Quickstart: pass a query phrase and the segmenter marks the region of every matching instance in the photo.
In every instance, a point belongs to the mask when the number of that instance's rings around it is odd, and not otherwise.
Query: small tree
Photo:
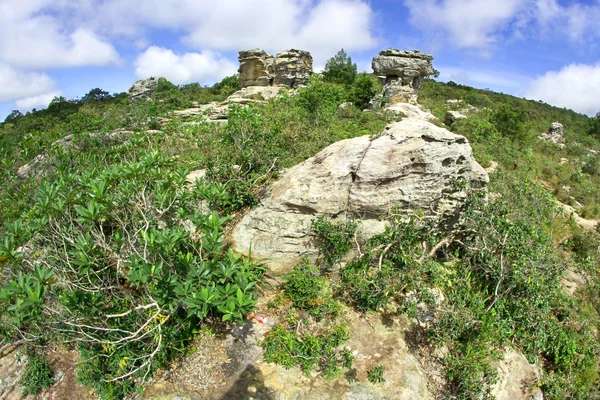
[[[590,118],[590,126],[588,132],[591,135],[595,136],[600,137],[600,112],[598,112],[595,117],[596,118]]]
[[[17,110],[13,110],[6,118],[4,121],[6,123],[13,123],[17,121],[21,118],[23,117],[23,115],[21,111]]]
[[[369,103],[377,93],[381,89],[376,77],[367,73],[362,73],[357,75],[348,94],[348,100],[361,110],[367,107]]]
[[[347,85],[351,85],[357,75],[357,66],[342,48],[335,56],[327,61],[323,74],[325,81],[328,82]]]
[[[81,101],[82,103],[86,103],[100,101],[107,99],[111,97],[110,93],[99,88],[95,88],[90,90],[87,94],[82,97]]]

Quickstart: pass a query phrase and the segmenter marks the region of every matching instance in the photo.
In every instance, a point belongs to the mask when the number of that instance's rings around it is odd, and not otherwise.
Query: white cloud
[[[316,64],[325,63],[326,59],[332,56],[342,47],[349,51],[359,51],[373,48],[378,43],[372,32],[375,14],[366,0],[322,0],[318,2],[311,0],[221,0],[213,2],[190,0],[148,0],[141,2],[137,0],[108,0],[98,5],[96,9],[86,17],[91,25],[108,35],[123,35],[139,40],[149,29],[162,28],[182,32],[182,42],[196,50],[237,51],[252,48],[262,48],[273,53],[294,47],[312,52]]]
[[[214,52],[210,51],[206,51],[199,53],[188,53],[181,55],[177,55],[171,50],[155,46],[151,46],[144,53],[140,54],[134,63],[136,67],[136,75],[141,78],[147,78],[152,76],[159,77],[164,77],[176,84],[181,84],[194,82],[207,83],[212,83],[226,76],[234,74],[237,69],[237,65]]]
[[[88,28],[84,24],[74,25],[71,19],[62,14],[68,10],[63,1],[52,2],[45,0],[20,1],[12,0],[4,0],[0,5],[0,38],[0,60],[15,66],[27,68],[45,68],[83,66],[88,65],[101,66],[119,63],[119,56],[113,45]]]
[[[29,111],[35,108],[37,109],[46,108],[53,99],[61,95],[60,90],[51,92],[35,96],[20,99],[16,101],[16,105],[19,110],[24,111]]]
[[[566,107],[591,116],[596,114],[600,109],[600,64],[600,62],[594,65],[578,64],[571,64],[564,67],[559,71],[549,71],[544,75],[534,80],[526,91],[525,97],[537,100],[542,100],[550,104],[561,107]]]
[[[597,23],[600,18],[600,1],[596,4],[586,4],[574,3],[564,6],[560,4],[557,0],[536,0],[535,8],[533,14],[537,21],[540,27],[546,35],[565,35],[573,41],[588,40],[595,37],[600,37],[600,24]]]
[[[0,103],[4,103],[9,102],[26,97],[35,96],[55,90],[55,81],[47,75],[42,73],[24,72],[19,71],[11,66],[0,61]]]
[[[438,30],[446,31],[450,36],[449,41],[457,47],[462,48],[486,49],[499,41],[499,33],[504,30],[519,10],[524,4],[526,0],[421,0],[404,0],[410,12],[410,20],[413,25],[427,32]]]
[[[489,55],[491,49],[503,41],[514,39],[538,38],[542,37],[556,39],[566,38],[571,41],[580,44],[600,37],[600,1],[596,1],[595,4],[583,4],[575,2],[563,6],[556,0],[403,0],[410,13],[410,22],[431,37],[448,36],[444,41],[457,48],[474,49]]]

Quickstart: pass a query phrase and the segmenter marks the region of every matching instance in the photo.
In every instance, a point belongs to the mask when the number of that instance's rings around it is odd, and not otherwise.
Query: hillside
[[[490,173],[486,189],[471,187],[479,178],[456,167],[467,179],[452,179],[451,205],[461,212],[450,231],[424,207],[407,211],[391,205],[387,213],[370,218],[388,221],[382,231],[364,240],[358,233],[367,211],[350,216],[338,219],[324,215],[307,222],[319,255],[301,259],[283,273],[252,258],[252,250],[236,252],[236,230],[250,214],[271,201],[270,189],[331,145],[363,136],[372,147],[391,124],[399,136],[413,119],[388,105],[369,107],[370,100],[383,89],[377,77],[352,72],[352,62],[332,63],[324,75],[306,76],[306,86],[293,79],[275,91],[229,96],[241,89],[237,77],[229,77],[209,88],[193,84],[179,87],[159,78],[147,101],[94,89],[78,101],[57,98],[44,110],[11,115],[0,126],[0,263],[3,273],[0,292],[0,353],[24,354],[28,361],[7,392],[17,387],[29,395],[57,390],[57,354],[70,354],[77,364],[77,380],[103,399],[183,393],[182,398],[251,398],[290,398],[281,387],[312,386],[311,396],[367,393],[382,399],[409,386],[434,398],[473,399],[500,397],[498,383],[509,379],[497,369],[501,357],[523,359],[532,376],[528,389],[539,388],[546,399],[600,399],[600,349],[599,256],[600,184],[600,120],[563,109],[494,92],[429,79],[419,82],[418,103],[438,118],[417,126],[445,135],[444,139],[473,158]],[[237,325],[257,329],[263,340],[237,349],[240,354],[224,353],[222,349],[241,337]],[[262,351],[261,379],[244,369],[253,351]],[[218,368],[237,368],[233,384],[219,390]],[[538,139],[556,121],[562,125],[565,135],[556,141]],[[420,380],[399,383],[397,375],[412,368]],[[465,114],[447,127],[443,124],[449,110]],[[423,148],[435,155],[442,147],[424,140]],[[320,163],[307,171],[308,179],[328,167]],[[362,153],[359,164],[370,160]]]

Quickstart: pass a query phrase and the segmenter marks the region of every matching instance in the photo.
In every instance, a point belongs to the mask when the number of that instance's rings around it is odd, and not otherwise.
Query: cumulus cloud
[[[61,96],[60,90],[51,92],[35,96],[28,97],[17,100],[16,103],[17,108],[22,111],[28,111],[34,108],[38,109],[42,108],[46,108],[52,100],[56,97]]]
[[[487,55],[491,48],[505,40],[544,37],[550,39],[567,39],[576,43],[584,43],[600,37],[600,26],[597,22],[600,18],[600,1],[593,4],[585,4],[574,2],[564,5],[556,0],[405,0],[404,3],[409,10],[411,23],[429,35],[446,35],[448,43],[458,48],[476,49]]]
[[[505,29],[521,7],[525,4],[526,0],[434,0],[404,0],[410,12],[410,22],[417,27],[425,31],[442,30],[450,35],[449,41],[458,47],[464,48],[486,49],[500,40],[498,34]]]
[[[100,37],[97,33],[85,27],[83,23],[79,26],[73,26],[72,20],[61,18],[61,12],[66,10],[62,1],[52,2],[44,0],[19,1],[11,0],[4,0],[0,6],[0,35],[3,39],[0,43],[0,60],[15,66],[29,68],[43,68],[85,66],[101,66],[119,63],[119,56],[113,45]]]
[[[217,81],[226,76],[234,74],[237,69],[237,65],[214,52],[210,51],[206,51],[199,53],[188,53],[181,55],[177,55],[171,50],[155,46],[151,46],[144,53],[140,54],[134,63],[136,68],[135,72],[138,77],[143,78],[147,78],[152,76],[159,77],[164,77],[176,84],[181,84],[193,82],[210,83]]]
[[[551,71],[540,77],[534,80],[526,91],[525,96],[532,99],[541,100],[553,105],[570,108],[574,110],[591,116],[596,114],[600,109],[600,98],[598,95],[600,92],[600,62],[593,65],[579,64],[571,64],[564,67],[559,71]]]
[[[121,35],[139,39],[146,31],[157,28],[177,30],[182,32],[182,42],[192,48],[198,50],[235,51],[257,47],[273,52],[294,47],[312,51],[316,64],[323,63],[342,47],[349,51],[359,51],[372,48],[378,44],[373,32],[374,13],[366,0],[323,0],[316,2],[309,0],[221,0],[217,2],[190,0],[148,0],[141,2],[134,0],[107,0],[102,2],[89,18],[90,24],[108,35]]]
[[[593,4],[587,4],[573,3],[563,6],[556,0],[537,0],[535,4],[535,9],[533,14],[537,21],[540,27],[546,35],[558,34],[565,35],[573,41],[590,40],[588,39],[600,37],[600,25],[597,23],[600,18],[600,2]]]
[[[55,90],[56,84],[54,80],[47,75],[42,73],[26,72],[19,71],[11,66],[0,61],[0,103],[4,103],[9,102],[26,97],[35,96],[53,91]]]

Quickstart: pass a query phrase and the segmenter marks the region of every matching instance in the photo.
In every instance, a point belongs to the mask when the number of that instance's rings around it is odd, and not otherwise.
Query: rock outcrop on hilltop
[[[242,88],[254,86],[286,86],[291,88],[295,88],[306,85],[312,72],[313,62],[311,54],[307,51],[292,49],[281,52],[274,57],[263,50],[257,49],[239,51],[238,59],[240,63],[239,71],[239,81]]]
[[[234,249],[266,260],[268,266],[276,273],[286,272],[303,256],[313,256],[318,254],[311,235],[311,222],[319,216],[342,220],[350,216],[359,216],[361,237],[367,238],[383,231],[386,225],[378,219],[393,207],[400,206],[400,212],[408,214],[421,210],[426,217],[439,219],[442,226],[451,227],[471,188],[485,190],[489,179],[487,173],[474,159],[470,145],[465,138],[423,120],[407,119],[388,126],[377,139],[365,136],[334,143],[315,156],[288,170],[272,187],[269,195],[235,227],[231,236]]]
[[[128,91],[128,97],[132,100],[146,100],[151,99],[151,96],[155,93],[158,88],[158,78],[151,77],[147,79],[143,80],[136,81]]]
[[[416,96],[423,83],[425,77],[433,75],[434,71],[432,63],[433,57],[432,55],[416,51],[406,51],[394,49],[382,50],[379,55],[373,58],[372,67],[374,73],[380,77],[384,86],[383,90],[377,101],[390,105],[398,103],[407,103],[416,104]]]

